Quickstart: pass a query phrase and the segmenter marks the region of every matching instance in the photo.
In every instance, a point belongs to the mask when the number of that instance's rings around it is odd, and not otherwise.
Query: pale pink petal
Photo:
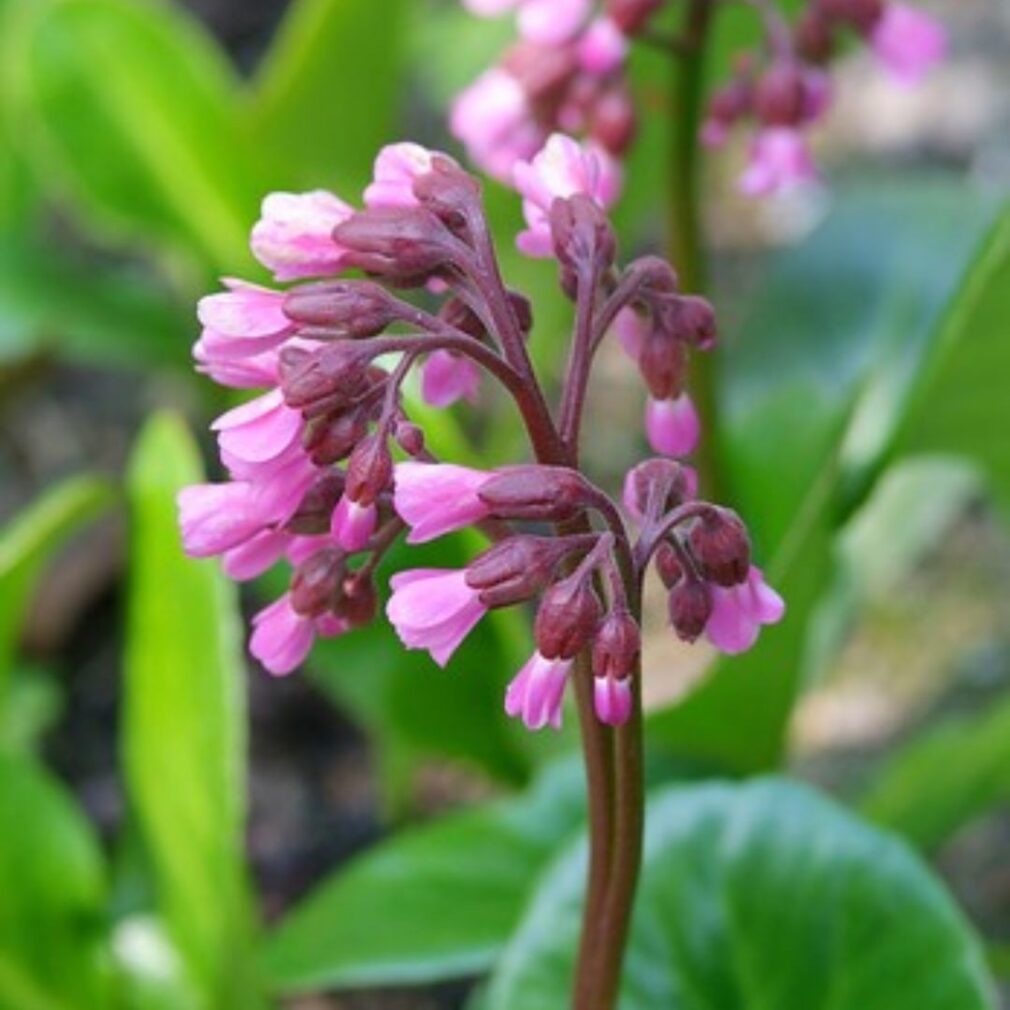
[[[613,332],[624,351],[636,362],[639,358],[650,328],[648,320],[640,313],[630,307],[624,307],[618,312],[613,324]]]
[[[787,191],[815,182],[819,179],[819,174],[802,133],[789,127],[774,127],[760,131],[752,144],[749,163],[739,181],[739,188],[746,196],[759,197]]]
[[[265,572],[284,556],[291,539],[289,534],[267,528],[244,543],[226,552],[223,557],[223,570],[231,578],[237,581],[247,581],[257,577]]]
[[[413,190],[414,180],[431,171],[433,158],[439,152],[433,152],[415,143],[404,142],[383,147],[376,159],[372,182],[364,192],[364,203],[371,208],[397,208],[418,206],[418,202]]]
[[[338,544],[348,552],[360,551],[367,545],[375,530],[377,519],[377,510],[374,504],[363,506],[349,499],[346,495],[342,495],[333,513],[331,525],[331,533]]]
[[[218,442],[223,452],[251,463],[258,463],[276,459],[299,439],[303,428],[303,421],[300,412],[288,408],[284,402],[282,391],[278,388],[229,411],[214,422],[211,428],[219,433]]]
[[[633,696],[630,679],[619,680],[612,677],[594,677],[594,705],[597,718],[606,725],[619,726],[625,724],[631,716],[633,707]]]
[[[253,230],[251,243],[254,254],[281,281],[324,276],[338,272],[342,268],[345,252],[332,237],[333,229],[352,215],[353,209],[332,194],[321,189],[303,194],[273,193],[263,203],[261,218]]]
[[[760,569],[752,567],[744,584],[728,588],[716,586],[711,586],[713,610],[705,629],[705,633],[713,645],[725,653],[733,655],[748,651],[756,642],[762,625],[778,623],[784,615],[785,609],[784,601],[764,580]]]
[[[466,357],[444,350],[438,350],[428,355],[423,367],[421,388],[424,400],[432,406],[440,408],[448,407],[462,399],[474,402],[478,399],[480,380],[480,371],[476,365]]]
[[[647,403],[645,426],[649,444],[655,452],[665,455],[678,457],[690,454],[696,448],[700,435],[700,420],[691,398],[685,393],[675,399],[657,400],[650,397]]]
[[[560,730],[562,723],[563,698],[568,676],[572,666],[572,660],[547,660],[539,652],[535,652],[507,687],[505,699],[505,710],[510,717],[521,718],[529,730],[538,730],[548,725]]]
[[[579,41],[578,50],[578,59],[583,69],[593,75],[606,76],[619,69],[628,54],[629,41],[614,21],[606,17],[602,17],[593,21]]]
[[[255,615],[253,622],[254,628],[250,643],[250,650],[269,672],[276,675],[286,675],[303,663],[311,648],[314,636],[312,620],[297,614],[291,606],[289,594],[285,595]]]
[[[588,18],[592,9],[592,0],[522,0],[519,12],[519,29],[523,37],[531,41],[547,45],[559,45],[572,39]]]
[[[897,82],[909,86],[919,83],[928,72],[946,56],[948,42],[947,34],[943,26],[930,15],[907,4],[891,2],[885,6],[884,12],[873,31],[871,41],[875,54],[885,68]]]
[[[182,489],[177,497],[180,524],[185,552],[192,557],[208,557],[220,554],[238,546],[259,532],[271,520],[258,505],[253,489],[246,483],[198,484]]]
[[[448,533],[474,524],[487,516],[487,509],[478,496],[478,491],[491,475],[487,472],[454,465],[405,462],[396,465],[394,472],[394,507],[399,515],[412,529],[406,540],[410,543],[423,543]]]

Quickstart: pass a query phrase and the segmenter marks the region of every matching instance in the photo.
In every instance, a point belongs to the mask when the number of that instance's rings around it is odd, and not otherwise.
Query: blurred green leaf
[[[329,186],[348,194],[366,183],[378,148],[395,134],[394,124],[402,91],[400,78],[407,0],[383,0],[381,11],[373,0],[294,0],[258,75],[251,113],[251,125],[255,151],[276,161],[282,186]]]
[[[281,922],[265,949],[266,971],[276,987],[285,993],[339,987],[419,983],[478,973],[491,966],[521,915],[530,887],[559,844],[581,826],[584,816],[584,785],[580,769],[569,763],[551,771],[527,795],[448,817],[430,825],[401,832],[336,872]]]
[[[41,768],[27,759],[0,754],[0,859],[0,1005],[8,1010],[96,1010],[110,1005],[104,915],[106,876],[99,844],[91,828],[64,789]]]
[[[19,665],[14,668],[9,682],[7,695],[0,711],[0,751],[16,754],[28,754],[35,750],[41,736],[52,727],[59,717],[63,708],[63,696],[57,679],[51,672],[42,668]]]
[[[15,127],[28,142],[36,172],[70,191],[78,209],[146,244],[175,252],[215,269],[236,270],[248,264],[247,233],[263,188],[255,171],[257,164],[239,131],[238,86],[221,52],[199,26],[174,5],[153,0],[40,0],[19,6],[3,44],[4,80],[14,103]]]
[[[193,324],[160,287],[138,270],[102,267],[12,236],[0,236],[0,361],[34,353],[51,351],[68,360],[120,365],[180,365],[188,360]]]
[[[695,1010],[702,1007],[758,1007],[820,1010],[991,1010],[996,1002],[978,941],[942,886],[903,845],[808,790],[783,781],[768,780],[741,786],[716,785],[668,791],[651,797],[645,861],[625,968],[620,1010]],[[525,919],[500,962],[488,993],[487,1010],[553,1010],[567,1003],[584,886],[584,845],[564,855],[543,881]]]
[[[69,479],[53,488],[0,531],[0,696],[7,690],[19,633],[39,577],[46,564],[68,539],[111,505],[112,493],[108,484],[95,477],[83,476]]]
[[[164,414],[151,420],[140,435],[131,463],[128,480],[131,515],[131,563],[125,667],[123,756],[129,793],[156,876],[158,899],[173,938],[210,1007],[249,1010],[256,984],[247,959],[252,926],[243,859],[246,790],[245,689],[240,626],[235,590],[212,562],[198,562],[184,557],[177,526],[175,498],[181,487],[201,481],[202,475],[195,446],[179,419]]]

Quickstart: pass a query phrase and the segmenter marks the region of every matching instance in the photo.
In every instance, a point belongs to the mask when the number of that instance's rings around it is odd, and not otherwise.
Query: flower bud
[[[717,328],[714,308],[708,300],[700,296],[692,295],[680,295],[668,300],[659,311],[660,320],[663,326],[673,337],[701,350],[706,351],[713,347],[717,338]]]
[[[644,28],[652,16],[663,5],[663,0],[607,0],[606,11],[607,16],[616,23],[623,33],[627,35],[632,35]]]
[[[367,374],[371,353],[362,350],[361,345],[348,342],[338,342],[313,351],[306,351],[300,348],[286,348],[281,352],[279,366],[280,382],[286,404],[291,408],[301,410],[309,417],[340,408],[358,392]]]
[[[590,270],[602,275],[612,266],[617,252],[616,237],[607,215],[592,198],[579,192],[568,198],[556,198],[551,205],[549,217],[555,255],[562,267],[574,272],[577,277]]]
[[[413,184],[413,191],[419,201],[452,229],[459,230],[471,213],[480,211],[480,185],[474,177],[465,171],[452,159],[445,155],[437,154],[432,159],[430,170],[417,176]]]
[[[490,548],[471,562],[466,571],[466,584],[479,592],[481,603],[488,608],[509,606],[529,599],[543,590],[553,576],[560,562],[568,550],[563,540],[529,535],[517,535],[508,538]]]
[[[860,32],[869,33],[884,14],[885,0],[818,0],[820,10],[827,18],[850,24]]]
[[[349,499],[359,505],[366,506],[373,504],[380,494],[390,485],[393,469],[392,458],[388,448],[386,435],[377,432],[363,439],[355,446],[348,463],[346,475],[346,493]]]
[[[713,605],[710,591],[706,583],[693,579],[683,579],[671,592],[668,599],[668,610],[671,623],[678,637],[687,642],[692,643],[702,634],[712,613]]]
[[[641,633],[637,623],[627,610],[615,609],[608,614],[600,625],[593,643],[592,658],[592,666],[594,674],[597,678],[605,677],[622,680],[631,676],[635,669],[641,649]]]
[[[592,640],[602,617],[602,607],[588,577],[579,576],[568,578],[551,586],[544,595],[536,616],[534,634],[538,650],[545,659],[571,659]]]
[[[381,332],[398,318],[394,300],[385,289],[375,283],[363,281],[337,281],[302,286],[289,291],[284,301],[284,313],[291,320],[302,325],[317,328],[314,332],[329,331],[331,338],[356,338],[373,336]]]
[[[684,387],[687,363],[686,351],[683,343],[654,328],[644,340],[638,362],[640,371],[651,394],[657,400],[675,399],[680,395]]]
[[[425,439],[423,430],[418,426],[405,420],[401,420],[396,423],[394,431],[394,438],[401,449],[411,457],[416,457],[422,454],[425,448]]]
[[[768,69],[757,82],[754,95],[754,106],[756,115],[767,126],[796,126],[804,122],[807,105],[805,80],[801,67],[792,61],[780,61]]]
[[[697,477],[692,469],[674,460],[656,457],[639,464],[627,473],[625,480],[622,498],[626,508],[631,515],[640,521],[649,515],[650,506],[656,510],[656,519],[695,497]]]
[[[307,423],[303,437],[303,446],[316,466],[325,466],[338,462],[346,458],[362,438],[367,434],[369,426],[369,411],[362,409],[354,409],[337,415],[314,418]]]
[[[586,505],[590,496],[586,482],[578,472],[567,468],[536,465],[521,465],[503,469],[483,484],[477,494],[492,515],[498,518],[564,522],[574,518]]]
[[[624,87],[607,88],[592,108],[590,127],[590,134],[599,144],[612,154],[619,157],[625,153],[634,141],[638,126],[634,103]]]
[[[573,46],[549,46],[522,39],[504,54],[500,64],[503,70],[518,82],[528,104],[536,110],[551,110],[570,92],[578,68],[577,54]]]
[[[344,474],[333,469],[320,476],[305,494],[294,515],[290,518],[285,526],[286,531],[297,535],[312,536],[325,534],[329,530],[331,514],[344,490]]]
[[[654,255],[647,255],[632,261],[627,267],[625,271],[626,276],[637,275],[645,301],[651,303],[653,294],[671,294],[677,291],[679,286],[679,279],[674,269],[666,260]]]
[[[306,617],[314,617],[333,609],[340,597],[346,568],[344,552],[334,548],[328,548],[314,554],[295,569],[291,584],[291,606],[299,614]]]
[[[835,42],[830,22],[818,8],[814,7],[801,15],[794,31],[795,44],[800,55],[806,60],[815,64],[824,64],[832,57],[835,47]]]
[[[669,590],[674,588],[684,577],[684,569],[679,554],[673,545],[667,541],[663,541],[657,548],[654,556],[658,573],[665,587]]]
[[[692,528],[689,537],[691,548],[704,576],[718,585],[728,588],[746,581],[750,566],[750,542],[745,526],[736,514],[729,510],[714,507],[705,511]]]
[[[375,619],[378,606],[378,597],[374,582],[371,577],[364,577],[357,572],[345,579],[342,594],[336,610],[339,616],[344,618],[353,627],[365,627]]]

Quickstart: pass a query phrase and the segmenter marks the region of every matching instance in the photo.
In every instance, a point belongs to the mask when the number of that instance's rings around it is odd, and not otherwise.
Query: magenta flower
[[[520,33],[528,40],[549,45],[556,45],[566,41],[576,34],[589,15],[593,0],[463,0],[464,5],[470,12],[483,17],[496,17],[512,10],[517,10]]]
[[[440,408],[448,407],[462,399],[474,403],[478,400],[480,385],[480,371],[474,363],[461,355],[449,351],[441,350],[428,355],[423,367],[421,385],[422,396],[429,405]]]
[[[272,272],[278,281],[320,277],[337,272],[342,267],[345,253],[332,237],[333,229],[352,215],[352,209],[334,195],[323,189],[302,194],[274,193],[264,199],[261,218],[252,231],[251,246],[256,258]]]
[[[303,420],[300,413],[286,406],[281,389],[275,388],[269,392],[227,412],[213,423],[212,430],[218,432],[218,441],[222,454],[254,464],[275,460],[294,446],[298,441],[303,428]]]
[[[199,347],[208,360],[224,360],[249,357],[274,350],[295,332],[295,327],[283,312],[284,294],[266,288],[227,278],[224,282],[228,290],[201,298],[198,307],[198,317],[203,327]]]
[[[317,636],[330,638],[339,636],[349,630],[347,622],[328,614],[318,617],[303,616],[295,611],[292,605],[290,592],[285,594],[253,616],[253,632],[250,643],[250,651],[271,674],[281,676],[289,674],[304,662]]]
[[[939,62],[945,57],[947,49],[947,35],[942,25],[925,12],[903,3],[889,3],[872,31],[870,41],[876,57],[895,80],[903,85],[916,85]]]
[[[760,131],[752,142],[749,165],[739,179],[739,188],[746,196],[759,197],[787,191],[819,180],[819,174],[803,134],[798,130],[787,127],[774,127]]]
[[[748,651],[756,642],[761,626],[778,623],[785,614],[785,605],[781,596],[765,582],[761,570],[751,565],[746,581],[740,585],[727,588],[716,585],[711,586],[712,611],[704,630],[712,644],[722,652],[733,655]]]
[[[523,198],[523,210],[528,228],[517,237],[517,245],[522,252],[534,257],[550,257],[553,253],[553,243],[550,226],[550,208],[555,200],[581,194],[591,197],[602,209],[611,206],[617,198],[620,187],[620,171],[615,162],[599,148],[581,144],[562,134],[553,134],[542,150],[530,161],[519,162],[513,169],[513,183]]]
[[[649,397],[646,407],[645,429],[649,443],[654,451],[664,455],[678,457],[688,455],[696,448],[700,435],[700,420],[693,402],[686,392],[673,399],[659,400]]]
[[[569,659],[546,660],[539,652],[535,652],[507,687],[505,701],[505,711],[510,717],[520,718],[529,730],[538,730],[550,725],[556,729],[561,729],[563,699],[568,676],[574,662]]]
[[[605,676],[596,676],[594,680],[594,707],[598,719],[606,725],[619,726],[627,722],[631,716],[633,705],[633,697],[630,678],[621,679]]]
[[[488,472],[450,464],[435,464],[414,462],[396,464],[394,475],[394,508],[411,530],[407,538],[409,543],[423,543],[478,522],[487,517],[488,509],[478,496],[479,489],[494,475]]]
[[[268,351],[245,358],[222,357],[201,337],[193,347],[194,358],[197,363],[196,370],[202,374],[207,375],[220,385],[236,389],[254,389],[275,384],[277,380],[279,359],[277,351]]]
[[[385,612],[406,648],[427,650],[438,665],[444,667],[465,638],[487,611],[480,601],[478,592],[467,585],[465,570],[417,569],[400,572],[391,578],[392,593]]]
[[[267,571],[286,554],[293,539],[291,535],[271,529],[264,529],[239,545],[224,552],[222,559],[223,571],[232,579],[240,582],[252,580]]]
[[[580,66],[589,73],[601,77],[609,75],[619,69],[627,56],[629,45],[628,39],[611,18],[603,17],[593,21],[580,39],[577,52]]]
[[[519,81],[505,69],[494,67],[485,72],[455,98],[450,115],[450,130],[463,143],[470,159],[490,175],[508,183],[515,163],[533,156],[542,146],[547,133],[535,121],[526,95]]]
[[[375,504],[363,505],[350,499],[346,493],[340,498],[332,515],[331,526],[331,533],[334,539],[342,548],[350,553],[362,550],[368,543],[376,529],[378,513]]]
[[[430,171],[435,153],[415,143],[404,142],[385,146],[376,158],[372,182],[364,192],[364,204],[370,208],[397,208],[418,206],[418,202],[413,190],[413,184],[418,177]],[[445,158],[449,156],[439,154]]]

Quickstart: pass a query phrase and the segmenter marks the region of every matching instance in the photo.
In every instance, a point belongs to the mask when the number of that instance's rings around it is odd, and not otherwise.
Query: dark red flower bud
[[[713,119],[727,126],[731,126],[751,111],[753,99],[753,85],[745,79],[735,79],[713,92],[708,104],[708,115]]]
[[[413,191],[418,200],[453,230],[459,230],[471,214],[480,212],[481,191],[479,182],[446,155],[437,155],[432,159],[431,170],[421,174],[413,181]]]
[[[339,409],[358,393],[367,374],[371,353],[358,344],[349,342],[338,342],[313,351],[307,351],[300,348],[286,348],[281,351],[279,364],[280,382],[286,404],[291,408],[301,410],[308,416],[317,416],[321,413]]]
[[[492,515],[498,518],[564,522],[574,518],[587,504],[591,496],[584,478],[577,472],[568,468],[533,465],[521,465],[504,469],[484,483],[478,491],[478,497],[488,508]]]
[[[885,5],[885,0],[817,0],[818,9],[829,19],[849,24],[862,33],[868,33],[873,29],[884,13]]]
[[[638,362],[641,374],[652,396],[658,400],[675,398],[683,392],[687,363],[685,344],[654,327],[643,343]]]
[[[673,589],[681,580],[684,576],[684,569],[679,554],[673,545],[667,541],[663,541],[657,548],[654,556],[658,573],[666,589]]]
[[[662,5],[665,0],[607,0],[606,11],[607,16],[617,24],[624,34],[632,35],[644,28],[652,16]]]
[[[399,317],[395,301],[385,289],[375,283],[364,281],[336,281],[301,286],[290,291],[284,300],[284,312],[293,322],[317,328],[314,333],[330,331],[331,338],[356,338],[373,336],[381,332]]]
[[[529,334],[533,325],[533,311],[531,301],[519,292],[509,290],[508,294],[510,305],[522,334]]]
[[[394,431],[394,437],[397,443],[409,456],[416,457],[422,454],[425,448],[425,439],[423,431],[419,426],[405,420],[401,420],[396,423]]]
[[[534,634],[538,650],[546,659],[571,659],[592,640],[599,625],[602,614],[602,607],[589,578],[584,576],[574,576],[554,584],[545,592],[535,619]]]
[[[344,460],[368,431],[370,418],[368,409],[353,409],[335,416],[325,416],[314,418],[307,423],[303,437],[303,446],[314,463],[319,466],[326,466]]]
[[[692,295],[680,295],[668,300],[660,313],[660,322],[670,335],[700,350],[707,351],[713,347],[717,338],[717,326],[714,308],[708,300],[700,296]]]
[[[550,223],[555,254],[561,267],[573,272],[576,279],[592,270],[602,276],[613,264],[617,250],[616,237],[612,226],[605,212],[589,197],[583,194],[576,194],[569,198],[558,198],[553,201],[550,210]],[[565,285],[567,293],[572,294]]]
[[[362,627],[371,623],[375,618],[378,606],[378,596],[372,577],[363,576],[359,573],[355,573],[345,578],[343,592],[335,611],[337,615],[346,619],[352,627]]]
[[[806,81],[802,68],[794,61],[780,61],[769,68],[760,78],[755,88],[754,101],[755,113],[764,124],[770,126],[797,126],[805,120],[808,106]]]
[[[802,58],[814,64],[825,64],[834,53],[835,41],[830,20],[815,6],[802,14],[795,27],[794,38],[797,50]]]
[[[590,133],[593,139],[613,155],[619,157],[625,153],[635,139],[638,125],[634,102],[625,87],[611,87],[602,93],[591,110]]]
[[[346,569],[346,559],[343,552],[335,548],[327,548],[315,554],[296,568],[291,583],[290,596],[292,608],[299,614],[306,617],[314,617],[333,609],[342,594],[342,585]]]
[[[740,584],[746,581],[750,565],[750,542],[745,526],[736,514],[729,510],[714,507],[705,511],[692,528],[689,537],[691,548],[704,576],[718,585],[728,587]]]
[[[665,260],[657,256],[649,255],[633,260],[626,268],[625,277],[636,276],[645,302],[651,305],[654,295],[672,294],[677,291],[679,286],[679,279],[673,267]]]
[[[655,457],[640,463],[629,472],[625,480],[624,495],[626,507],[636,516],[644,517],[648,515],[651,503],[659,517],[694,497],[695,483],[693,472],[677,461],[661,457]]]
[[[637,623],[627,610],[620,609],[610,612],[599,627],[593,644],[592,657],[593,674],[597,677],[607,677],[622,680],[632,675],[636,667],[641,648],[641,632]]]
[[[703,632],[711,615],[713,606],[709,588],[706,583],[693,579],[684,579],[671,590],[668,600],[668,610],[671,623],[678,637],[687,642],[694,642]]]
[[[563,540],[529,535],[516,535],[494,545],[471,562],[466,571],[466,582],[472,588],[479,591],[481,604],[489,608],[509,606],[529,599],[541,592],[553,577],[559,564],[569,550]]]
[[[335,470],[327,472],[318,478],[305,495],[293,516],[288,521],[285,526],[286,531],[295,534],[309,536],[325,534],[329,531],[333,511],[344,490],[344,474]]]
[[[366,506],[373,504],[378,496],[390,485],[393,471],[393,461],[389,451],[385,434],[376,432],[360,441],[352,452],[347,466],[345,490],[348,498],[359,505]]]
[[[453,262],[459,249],[458,241],[436,214],[423,207],[410,208],[379,208],[357,212],[334,229],[334,239],[348,251],[346,262],[367,272],[402,282],[418,282]]]

